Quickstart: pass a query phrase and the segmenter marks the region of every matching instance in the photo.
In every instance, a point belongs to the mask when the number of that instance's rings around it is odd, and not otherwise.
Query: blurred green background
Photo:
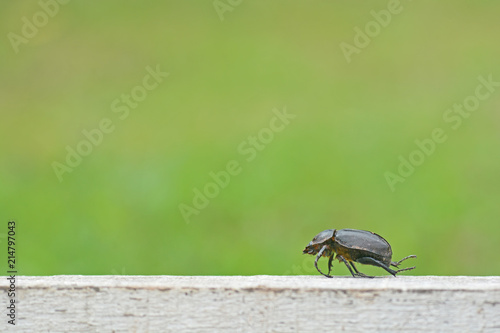
[[[500,81],[499,1],[401,1],[402,10],[347,62],[339,45],[343,42],[354,45],[355,29],[375,20],[370,11],[387,10],[388,1],[355,2],[349,1],[244,1],[219,15],[212,1],[110,1],[89,3],[75,0],[59,6],[58,11],[14,52],[9,33],[21,36],[24,23],[43,9],[38,1],[1,2],[0,9],[0,104],[1,116],[0,215],[0,241],[5,245],[8,219],[17,220],[17,253],[19,273],[26,275],[77,274],[164,274],[189,275],[318,274],[311,268],[314,258],[300,252],[319,231],[331,228],[367,229],[383,235],[392,245],[395,260],[415,253],[417,269],[408,274],[433,275],[499,275],[500,263],[497,257],[500,241],[500,87],[454,130],[442,118],[446,110],[474,93],[480,76]],[[429,138],[434,128],[443,128],[448,138],[393,192],[383,176],[387,172],[397,173],[400,154],[406,158],[417,148],[414,141]],[[194,191],[213,181],[209,173],[223,171],[230,160],[239,161],[242,171],[186,224],[178,205],[192,205]],[[85,139],[82,131],[95,129],[107,117],[115,127],[71,173],[64,173],[61,183],[53,170],[53,162],[65,163],[67,146],[74,148]],[[148,67],[157,67],[170,74],[123,120],[110,108],[113,101],[142,83]],[[269,125],[274,108],[284,109],[297,117],[248,163],[237,146]],[[334,275],[349,274],[344,265],[334,264]],[[363,272],[385,275],[381,270],[363,266]]]

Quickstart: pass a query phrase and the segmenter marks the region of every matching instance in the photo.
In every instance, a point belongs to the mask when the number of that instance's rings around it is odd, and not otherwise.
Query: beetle
[[[415,269],[415,266],[396,270],[391,269],[390,266],[398,267],[404,260],[417,257],[414,255],[410,255],[396,262],[392,262],[392,250],[390,245],[384,238],[377,234],[369,231],[352,229],[329,229],[323,231],[314,237],[312,241],[303,249],[303,254],[317,255],[314,264],[319,273],[327,277],[332,278],[330,274],[334,257],[346,265],[353,277],[364,277],[373,278],[373,276],[369,276],[359,272],[353,262],[370,265],[382,268],[394,276],[400,272]],[[328,266],[328,274],[324,274],[317,266],[318,261],[321,256],[329,257]]]

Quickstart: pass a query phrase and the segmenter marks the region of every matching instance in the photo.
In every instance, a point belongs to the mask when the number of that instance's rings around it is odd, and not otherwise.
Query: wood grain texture
[[[1,315],[0,331],[37,332],[271,332],[500,332],[500,277],[463,277],[407,276],[364,279],[345,277],[326,278],[321,276],[50,276],[36,277],[18,276],[17,281],[17,326],[7,325],[7,315]],[[4,277],[0,283],[5,307],[7,303],[7,281]]]

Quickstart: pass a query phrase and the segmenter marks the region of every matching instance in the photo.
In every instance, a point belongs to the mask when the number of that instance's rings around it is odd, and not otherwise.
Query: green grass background
[[[244,1],[220,19],[211,1],[110,1],[90,3],[76,0],[60,7],[59,11],[16,55],[7,37],[8,32],[21,33],[23,15],[30,19],[41,8],[37,1],[2,2],[0,6],[0,154],[0,240],[5,252],[8,219],[17,220],[17,256],[20,275],[80,274],[169,274],[188,275],[317,274],[312,268],[313,257],[302,255],[301,250],[320,231],[331,228],[367,229],[383,235],[392,244],[395,260],[410,254],[418,255],[416,270],[406,274],[439,275],[498,275],[500,234],[500,88],[454,131],[441,119],[445,110],[474,93],[480,75],[500,81],[499,1],[401,1],[403,10],[348,64],[338,44],[353,43],[354,29],[374,20],[369,11],[387,9],[387,1]],[[443,128],[449,138],[393,193],[385,181],[385,171],[397,172],[399,155],[407,156],[416,148],[414,140],[428,138],[435,127]],[[243,169],[188,225],[177,207],[192,200],[194,188],[201,188],[210,181],[209,172],[222,170],[233,159],[240,161]],[[55,161],[64,162],[67,146],[75,147],[84,137],[81,130],[96,128],[103,117],[112,119],[116,128],[60,183],[50,165]],[[142,82],[147,66],[157,66],[171,75],[122,121],[110,109],[111,102]],[[273,108],[283,109],[298,116],[249,164],[236,150],[239,144],[268,125]],[[348,274],[346,267],[336,263],[334,274]],[[386,274],[378,269],[363,268],[363,272]]]

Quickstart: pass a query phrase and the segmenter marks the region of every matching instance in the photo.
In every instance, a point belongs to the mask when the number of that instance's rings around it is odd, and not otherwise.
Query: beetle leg
[[[327,247],[327,245],[324,245],[318,253],[316,257],[315,262],[314,264],[319,273],[327,277],[332,278],[332,276],[325,274],[319,269],[317,265],[319,258],[320,258]]]
[[[398,267],[399,266],[401,262],[405,261],[406,259],[413,258],[417,258],[417,256],[415,255],[410,255],[396,262],[391,262],[391,265],[395,267]]]
[[[398,273],[404,271],[412,270],[416,268],[416,266],[411,266],[413,267],[410,267],[402,269],[399,269],[395,272]]]
[[[329,257],[328,266],[328,274],[329,276],[332,268],[332,263],[334,256],[334,254],[333,254]]]
[[[357,269],[352,261],[349,261],[349,263],[357,274],[361,273],[357,270]]]
[[[393,270],[388,267],[383,263],[373,258],[369,257],[364,257],[360,258],[356,261],[362,264],[366,264],[371,265],[385,269],[388,272],[394,276],[395,276],[397,272]]]
[[[357,276],[361,277],[374,278],[374,276],[370,276],[365,274],[358,271],[356,267],[352,261],[349,261],[349,263],[352,267],[356,273],[356,277]]]
[[[345,264],[349,270],[353,277],[356,277],[356,275],[351,268],[348,263],[346,259],[342,256],[338,254],[337,254],[336,258],[345,263]]]
[[[384,269],[395,277],[397,273],[404,271],[410,270],[416,268],[414,267],[406,268],[395,271],[391,269],[383,263],[373,258],[369,257],[365,257],[357,259],[357,262],[364,264],[366,264],[376,266]]]

